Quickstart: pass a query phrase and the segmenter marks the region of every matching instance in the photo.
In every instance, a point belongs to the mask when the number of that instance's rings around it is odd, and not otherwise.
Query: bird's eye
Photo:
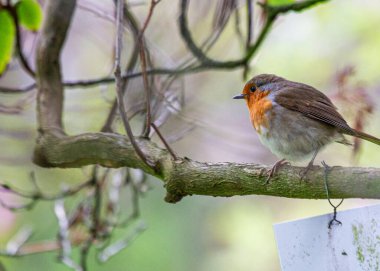
[[[250,88],[250,92],[252,92],[256,91],[256,86],[251,86]]]

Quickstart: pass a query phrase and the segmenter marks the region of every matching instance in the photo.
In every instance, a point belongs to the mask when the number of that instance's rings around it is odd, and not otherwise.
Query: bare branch
[[[31,236],[33,232],[31,227],[25,227],[19,231],[18,232],[7,244],[6,249],[7,253],[11,255],[16,255],[20,250],[20,249]]]
[[[188,5],[188,0],[181,0],[180,8],[180,12],[179,23],[181,35],[185,42],[187,47],[192,53],[203,65],[207,65],[209,67],[225,67],[223,68],[232,67],[238,67],[245,63],[245,59],[236,60],[232,61],[225,61],[223,62],[211,59],[207,56],[204,53],[195,43],[188,27],[187,13]]]
[[[41,132],[49,129],[58,132],[63,133],[62,113],[63,107],[63,98],[64,98],[60,64],[60,55],[61,49],[65,40],[67,31],[70,25],[76,2],[76,0],[70,0],[64,1],[48,1],[46,8],[46,17],[43,24],[37,46],[37,73],[38,99],[37,108],[39,128]]]
[[[16,254],[12,254],[8,253],[5,249],[4,251],[0,250],[0,254],[1,256],[14,257],[20,257],[25,256],[42,253],[54,251],[58,249],[59,249],[59,244],[55,241],[41,241],[43,242],[39,242],[27,244],[22,245],[19,249]]]
[[[221,62],[210,59],[205,55],[201,49],[197,47],[191,36],[190,30],[188,28],[187,17],[186,13],[187,13],[188,0],[181,0],[181,13],[179,22],[180,26],[181,34],[189,49],[201,62],[199,65],[182,67],[180,66],[174,69],[162,68],[151,69],[146,71],[146,75],[155,75],[159,74],[164,75],[176,75],[199,72],[212,69],[233,69],[245,66],[247,62],[251,59],[264,40],[277,16],[292,11],[298,12],[311,7],[316,4],[330,1],[328,0],[308,0],[287,5],[279,6],[272,6],[265,4],[260,4],[265,9],[268,14],[268,18],[266,22],[254,44],[253,44],[248,48],[245,56],[238,60]],[[114,77],[104,77],[102,78],[87,80],[71,81],[63,83],[65,87],[90,87],[102,84],[108,84],[116,82]],[[20,93],[30,91],[36,86],[33,84],[21,89],[16,89],[0,87],[0,92],[5,93]],[[129,73],[122,75],[122,79],[129,79],[139,77],[143,75],[143,72],[139,72]]]
[[[67,189],[65,189],[61,192],[53,195],[49,195],[44,193],[40,190],[36,190],[31,192],[28,192],[22,191],[14,187],[8,186],[10,185],[0,184],[0,191],[7,192],[18,196],[24,198],[30,199],[33,201],[42,200],[47,201],[51,201],[65,198],[76,194],[83,189],[92,185],[92,179],[89,180],[78,185]],[[30,203],[25,205],[21,207],[9,207],[9,206],[6,208],[12,209],[12,208],[16,209],[27,208],[27,209],[31,208]],[[35,204],[36,202],[32,203]]]
[[[279,15],[284,14],[291,11],[298,12],[311,7],[317,4],[330,1],[331,0],[306,0],[301,2],[297,2],[292,4],[276,6],[272,6],[265,3],[257,2],[264,10],[266,14],[267,19],[259,35],[254,44],[249,47],[246,54],[245,58],[247,62],[255,53],[262,43],[269,32],[272,25],[275,21]]]
[[[108,260],[113,256],[120,252],[122,250],[129,246],[142,232],[146,230],[146,227],[144,223],[140,223],[135,229],[133,233],[125,238],[121,240],[120,240],[113,244],[109,246],[100,253],[99,253],[98,257],[101,262],[104,262]]]
[[[177,160],[177,157],[174,152],[169,145],[165,139],[162,135],[157,126],[153,123],[151,124],[155,131],[159,137],[161,141],[162,141],[166,148],[169,152],[171,156],[172,156],[174,160]]]
[[[3,87],[0,86],[0,93],[11,94],[16,94],[29,92],[35,89],[36,85],[37,84],[33,83],[24,87],[19,88]]]
[[[59,227],[59,232],[58,237],[60,248],[60,255],[59,257],[60,261],[69,267],[77,271],[83,271],[82,267],[77,265],[71,256],[72,249],[71,244],[69,237],[69,222],[66,213],[63,200],[57,200],[55,204],[54,211],[58,221]]]
[[[136,65],[138,59],[139,45],[138,39],[139,32],[138,28],[137,21],[133,15],[130,11],[127,4],[125,4],[123,12],[124,12],[124,17],[130,27],[134,40],[134,48],[126,69],[126,74],[130,74],[134,69]],[[114,120],[117,113],[118,105],[117,98],[115,98],[110,111],[107,117],[106,121],[101,130],[103,132],[112,132],[112,125]],[[123,96],[126,92],[129,84],[129,78],[123,77],[123,82],[122,86]]]
[[[252,36],[253,34],[252,27],[253,15],[253,11],[252,0],[246,0],[247,9],[246,7],[247,13],[247,30],[246,45],[246,49],[250,48]]]
[[[116,26],[117,30],[115,54],[115,76],[117,96],[120,114],[127,134],[131,142],[134,147],[137,154],[145,164],[151,167],[155,167],[146,157],[136,142],[134,137],[126,114],[123,96],[123,80],[121,76],[120,63],[120,59],[122,43],[122,36],[123,32],[122,25],[123,20],[124,0],[117,0],[117,6],[116,13],[117,11],[116,22]]]
[[[285,166],[274,179],[270,185],[264,185],[266,178],[265,171],[271,167],[254,164],[228,163],[202,163],[183,158],[173,161],[171,156],[167,151],[157,147],[153,142],[139,138],[135,138],[139,146],[157,166],[155,171],[144,163],[136,154],[132,145],[127,138],[121,135],[101,133],[89,133],[81,135],[69,137],[62,136],[58,137],[51,135],[45,137],[36,154],[35,161],[38,165],[50,167],[79,167],[92,164],[97,164],[107,167],[126,167],[139,168],[150,174],[162,179],[169,194],[168,201],[172,202],[178,200],[183,196],[193,194],[219,196],[226,196],[256,194],[298,198],[323,199],[326,197],[324,188],[323,175],[323,168],[314,167],[309,174],[310,182],[299,182],[299,173],[302,168]],[[329,176],[330,198],[380,198],[380,169],[372,168],[354,168],[334,167]]]
[[[154,7],[160,2],[156,0],[151,0],[151,2],[148,14],[142,28],[139,33],[138,40],[140,56],[141,68],[145,93],[146,109],[146,114],[145,131],[143,131],[143,136],[147,138],[148,138],[150,133],[150,124],[152,123],[151,116],[151,110],[150,106],[151,100],[151,90],[148,81],[147,74],[146,59],[145,50],[146,50],[144,38],[144,33],[150,21],[153,14]]]
[[[37,201],[33,200],[32,200],[27,203],[19,205],[11,205],[1,199],[0,200],[0,206],[2,206],[4,208],[14,212],[24,210],[29,210],[33,208],[36,205]]]

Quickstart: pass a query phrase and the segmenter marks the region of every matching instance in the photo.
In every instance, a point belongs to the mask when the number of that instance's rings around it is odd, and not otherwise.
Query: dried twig
[[[252,0],[246,0],[246,4],[247,8],[246,7],[247,15],[247,30],[246,45],[246,49],[248,49],[251,45],[251,41],[253,33],[252,28],[253,15],[253,11]]]
[[[167,150],[168,150],[170,154],[173,158],[174,160],[178,160],[177,156],[176,155],[170,146],[162,135],[157,126],[153,123],[151,123],[152,126],[159,137],[165,146]]]
[[[21,248],[27,241],[31,236],[33,232],[31,227],[25,227],[19,231],[18,232],[7,244],[6,249],[7,254],[12,255],[17,255],[19,252]]]
[[[38,190],[31,192],[26,192],[18,189],[7,184],[0,184],[0,191],[6,192],[19,196],[23,198],[31,199],[33,201],[41,200],[48,201],[52,201],[65,198],[76,194],[83,189],[87,187],[91,186],[93,181],[91,179],[89,180],[84,182],[76,186],[66,189],[59,193],[54,195],[49,195],[40,190]]]
[[[72,250],[71,243],[69,237],[69,222],[66,213],[63,200],[62,199],[55,201],[54,211],[58,221],[59,229],[58,239],[60,247],[60,253],[59,257],[60,261],[69,267],[77,271],[84,271],[84,269],[75,262],[72,258],[71,254]]]
[[[123,12],[124,12],[124,16],[126,20],[129,25],[135,41],[133,50],[130,59],[126,68],[126,74],[130,74],[134,70],[137,63],[139,50],[138,41],[139,30],[138,29],[137,21],[133,15],[129,10],[128,6],[125,4]],[[109,113],[107,117],[106,121],[101,130],[103,132],[112,132],[112,125],[114,121],[115,117],[117,113],[118,105],[117,98],[115,98]],[[123,83],[122,85],[123,97],[126,92],[129,84],[127,83],[129,82],[128,78],[123,78]],[[116,3],[116,0],[113,1]]]
[[[9,115],[19,114],[24,111],[26,106],[34,101],[36,96],[35,93],[31,93],[24,97],[23,97],[20,99],[15,103],[11,105],[0,104],[0,113],[5,114],[11,114]]]
[[[151,118],[151,110],[150,106],[151,100],[151,90],[148,81],[147,75],[146,60],[145,49],[144,33],[150,21],[153,14],[153,11],[155,7],[160,1],[161,0],[151,0],[151,2],[149,10],[147,17],[139,34],[138,39],[139,48],[140,56],[141,67],[143,79],[144,88],[145,92],[146,108],[146,113],[145,130],[144,130],[142,135],[147,138],[149,137],[150,131],[150,125],[152,121]]]
[[[17,94],[29,92],[35,89],[36,85],[36,83],[33,83],[24,87],[19,88],[5,87],[0,86],[0,93],[9,94]]]
[[[201,62],[201,64],[195,66],[177,67],[172,69],[166,68],[158,68],[146,70],[146,75],[156,75],[161,74],[178,75],[199,72],[212,69],[233,69],[245,66],[253,56],[264,40],[268,33],[270,28],[278,15],[292,11],[299,12],[316,4],[329,1],[330,0],[310,0],[282,6],[270,6],[266,4],[260,4],[268,14],[268,18],[266,22],[254,44],[253,44],[248,48],[246,54],[241,59],[230,61],[221,62],[212,60],[205,56],[202,50],[195,45],[188,28],[186,15],[187,9],[187,0],[182,0],[181,5],[181,14],[179,23],[180,25],[181,34],[189,49]],[[109,84],[115,82],[115,77],[104,77],[102,78],[87,80],[69,81],[63,83],[65,87],[89,87],[96,86],[100,84]],[[4,88],[0,86],[0,92],[5,93],[21,93],[30,91],[34,89],[35,84],[31,84],[21,89]],[[143,75],[141,71],[121,75],[122,79],[129,79],[139,77]]]
[[[101,262],[104,262],[108,260],[113,256],[120,252],[122,250],[129,246],[142,232],[146,230],[146,226],[142,221],[135,229],[132,233],[132,234],[121,240],[120,240],[104,249],[101,253],[99,253],[98,257]]]
[[[120,64],[120,60],[121,52],[123,31],[122,30],[123,15],[124,1],[118,0],[117,3],[117,8],[116,10],[117,14],[116,19],[117,17],[116,23],[117,33],[115,51],[115,76],[117,95],[119,109],[124,126],[124,127],[132,145],[133,145],[137,155],[139,156],[144,163],[150,167],[155,167],[147,158],[138,145],[134,137],[126,114],[124,102],[123,97],[123,89],[122,91],[123,84],[123,80],[121,76]]]

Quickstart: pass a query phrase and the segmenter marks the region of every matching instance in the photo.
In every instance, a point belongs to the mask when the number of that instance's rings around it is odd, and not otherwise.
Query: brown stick
[[[157,0],[151,0],[151,3],[147,17],[139,34],[138,43],[139,41],[139,47],[141,67],[143,79],[144,88],[145,92],[146,108],[146,114],[145,129],[143,132],[143,137],[148,138],[150,133],[150,124],[152,123],[151,116],[150,102],[151,100],[151,90],[149,85],[147,76],[146,57],[145,53],[146,47],[145,49],[144,33],[150,21],[153,14],[154,7],[161,1]]]
[[[76,0],[70,0],[66,1],[48,1],[46,7],[46,13],[49,14],[46,18],[42,27],[40,38],[38,39],[36,60],[38,77],[37,78],[38,96],[37,109],[39,130],[43,133],[48,130],[53,131],[57,131],[62,134],[63,132],[62,112],[63,108],[63,102],[64,96],[60,65],[60,52],[66,37],[66,34],[70,25],[76,2]]]
[[[137,154],[145,164],[151,167],[155,167],[146,157],[136,142],[126,114],[123,96],[123,86],[124,82],[121,76],[120,60],[121,52],[123,31],[122,26],[123,18],[124,0],[117,0],[117,10],[116,8],[117,15],[116,22],[117,34],[115,48],[115,76],[117,95],[119,109],[124,126],[125,129],[130,141],[134,148]]]

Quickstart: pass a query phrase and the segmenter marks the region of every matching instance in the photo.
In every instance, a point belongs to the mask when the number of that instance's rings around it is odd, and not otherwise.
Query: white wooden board
[[[373,271],[380,270],[380,205],[375,205],[338,212],[337,219],[341,221],[342,225],[334,225],[328,230],[328,224],[332,217],[332,214],[328,214],[294,221],[275,224],[274,228],[281,265],[283,271],[328,271],[332,270],[357,271],[364,270]]]

